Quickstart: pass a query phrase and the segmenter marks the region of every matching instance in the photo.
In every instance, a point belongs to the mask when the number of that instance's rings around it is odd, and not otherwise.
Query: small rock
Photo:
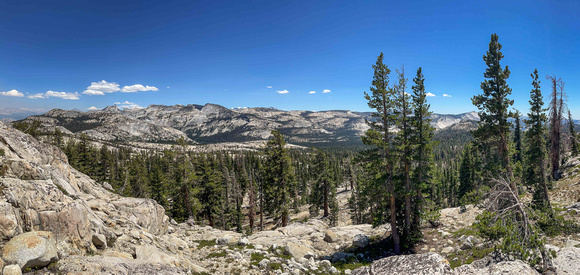
[[[332,259],[333,262],[337,262],[344,259],[348,259],[350,257],[354,257],[354,255],[350,253],[340,252],[335,252]]]
[[[441,253],[446,254],[452,253],[454,250],[454,248],[452,247],[446,247],[442,249]]]
[[[331,261],[325,260],[324,260],[320,262],[319,267],[324,270],[329,270],[332,266],[330,262]]]
[[[367,246],[369,242],[369,237],[363,234],[358,234],[354,236],[353,241],[353,245],[360,248],[363,248]]]
[[[107,243],[106,238],[103,234],[94,234],[92,238],[92,241],[95,246],[96,247],[100,249],[106,248],[107,247]]]
[[[580,244],[580,242],[575,240],[569,239],[568,239],[566,243],[566,247],[575,247],[575,246]]]
[[[288,243],[285,248],[284,251],[285,254],[293,257],[297,259],[303,258],[308,252],[312,253],[309,248],[306,247],[302,245],[294,243]]]
[[[338,271],[333,265],[329,270],[330,273],[333,274],[338,273]]]
[[[331,243],[337,242],[339,239],[337,234],[330,230],[326,230],[325,232],[324,241]]]
[[[307,252],[304,256],[304,258],[309,259],[313,259],[317,258],[317,255],[309,251],[310,252]]]
[[[239,240],[238,243],[239,245],[243,246],[247,246],[251,243],[250,242],[247,238],[243,238]]]
[[[353,272],[349,269],[345,269],[344,272],[345,275],[349,275]]]
[[[232,254],[230,254],[232,258],[237,259],[243,259],[243,257],[241,253],[240,252],[236,252]]]
[[[437,250],[435,248],[431,248],[430,250],[429,248],[429,252],[434,252]]]
[[[552,250],[556,252],[559,252],[560,250],[560,248],[556,246],[548,244],[546,244],[545,247],[548,250]]]
[[[4,267],[2,275],[21,275],[22,273],[20,267],[16,264],[12,264],[14,265],[9,265]]]
[[[260,268],[266,269],[265,268],[270,264],[270,260],[268,259],[262,259],[258,264]]]
[[[218,238],[216,242],[217,242],[218,245],[227,245],[233,242],[235,238],[232,236],[229,235],[225,236]]]
[[[462,244],[460,248],[463,250],[467,250],[473,248],[474,244],[470,241],[468,240],[470,239],[466,239]]]

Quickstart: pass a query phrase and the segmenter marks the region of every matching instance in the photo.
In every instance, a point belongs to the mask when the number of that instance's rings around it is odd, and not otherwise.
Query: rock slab
[[[369,266],[355,269],[351,274],[356,275],[387,274],[410,275],[433,275],[454,274],[446,258],[436,253],[426,253],[424,254],[417,254],[387,257],[374,262]]]

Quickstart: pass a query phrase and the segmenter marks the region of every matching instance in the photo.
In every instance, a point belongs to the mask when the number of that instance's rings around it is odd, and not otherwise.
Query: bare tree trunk
[[[254,187],[252,174],[250,171],[249,191],[249,211],[248,216],[250,228],[250,233],[254,232],[253,231],[254,226],[255,204],[254,191]]]
[[[392,183],[389,184],[390,180],[390,176],[388,181],[387,179],[387,184],[389,185],[390,199],[390,204],[391,224],[391,228],[394,245],[395,254],[400,254],[400,239],[399,234],[397,228],[396,216],[396,212],[395,191],[394,184]]]
[[[552,171],[551,172],[552,179],[559,180],[560,154],[560,142],[562,114],[565,107],[564,106],[563,98],[564,96],[564,83],[561,79],[554,76],[546,76],[551,81],[552,85],[552,89],[550,107],[550,158]],[[560,91],[558,94],[558,89]]]
[[[263,215],[263,205],[264,207],[263,200],[263,189],[260,184],[260,231],[262,231],[264,230]]]
[[[324,194],[324,213],[323,217],[328,217],[329,215],[329,210],[328,193],[329,191],[327,179],[323,181],[324,186],[323,190]]]

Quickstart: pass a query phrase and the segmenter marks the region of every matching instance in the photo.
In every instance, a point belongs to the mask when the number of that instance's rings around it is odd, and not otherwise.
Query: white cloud
[[[97,82],[92,82],[90,86],[83,92],[81,93],[88,95],[103,95],[106,93],[111,93],[120,91],[119,84],[118,84],[114,82],[110,83],[103,80],[101,81]]]
[[[114,104],[120,109],[142,109],[143,107],[138,105],[138,104],[132,102],[126,101],[122,102],[115,102]]]
[[[44,93],[39,93],[35,94],[27,96],[30,99],[38,99],[45,98],[44,95]]]
[[[443,97],[453,97],[451,95],[447,94],[443,94]]]
[[[165,87],[168,89],[170,89],[170,86]]]
[[[134,85],[128,86],[124,86],[121,91],[124,93],[131,93],[147,91],[156,91],[160,90],[156,87],[152,86],[144,86],[140,84],[136,84]]]
[[[286,94],[290,92],[287,90],[280,90],[282,91],[277,91],[277,93],[282,94]]]
[[[268,89],[271,89],[273,87],[271,86],[267,86]]]
[[[425,95],[428,97],[435,97],[436,95],[430,92],[429,92]]]
[[[331,93],[331,91],[327,89],[323,90],[323,93]]]
[[[12,90],[5,92],[0,92],[0,95],[5,96],[19,97],[23,97],[24,95],[24,94],[18,91],[13,89],[14,90]]]
[[[34,99],[39,99],[53,97],[61,98],[67,100],[78,100],[80,96],[79,92],[71,93],[52,91],[48,91],[45,93],[39,93],[27,96],[29,97],[27,98]]]
[[[93,106],[92,106],[87,109],[89,110],[99,110],[97,107]]]
[[[315,94],[317,92],[315,91],[310,91],[307,93],[311,94]]]
[[[56,97],[69,100],[78,100],[80,95],[79,94],[78,92],[72,93],[61,92],[51,91],[47,91],[44,96],[47,97]]]

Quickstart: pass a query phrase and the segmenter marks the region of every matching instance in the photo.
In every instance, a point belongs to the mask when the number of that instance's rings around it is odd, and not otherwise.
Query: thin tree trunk
[[[255,213],[254,212],[255,204],[254,191],[254,187],[252,173],[250,173],[249,190],[249,211],[248,216],[250,227],[250,233],[254,232],[253,231],[254,225],[254,217]]]
[[[261,186],[260,198],[260,231],[262,231],[264,230],[263,215],[263,205],[264,207],[263,200],[263,191]]]
[[[389,186],[389,192],[391,193],[390,198],[391,225],[392,237],[393,237],[395,254],[400,254],[400,239],[397,228],[396,215],[395,189],[393,183],[389,184],[390,180],[390,176],[388,180],[387,179],[387,183]]]
[[[324,185],[324,213],[323,217],[328,217],[329,215],[329,209],[328,194],[329,190],[328,185],[328,183],[325,179],[323,183]]]

